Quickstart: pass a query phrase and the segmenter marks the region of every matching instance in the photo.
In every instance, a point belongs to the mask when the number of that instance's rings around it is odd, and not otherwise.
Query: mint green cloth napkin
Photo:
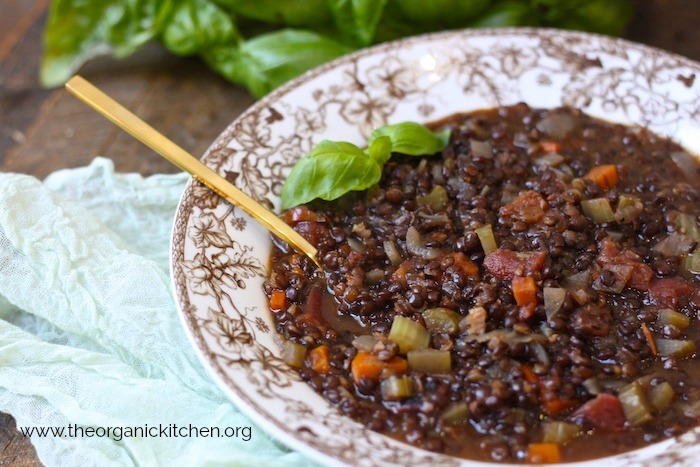
[[[168,268],[170,233],[176,206],[188,178],[185,174],[144,177],[134,174],[116,174],[109,159],[97,158],[89,167],[58,171],[42,182],[26,175],[0,174],[0,410],[13,414],[19,427],[64,427],[64,436],[31,436],[41,461],[49,466],[272,465],[276,466],[309,465],[308,460],[276,443],[236,409],[208,377],[184,334],[172,296]],[[193,431],[169,432],[160,430],[171,426],[205,430],[198,438]],[[219,427],[222,437],[214,438],[206,435],[206,427]],[[93,427],[93,435],[76,427]],[[118,436],[122,434],[148,434],[134,437]]]

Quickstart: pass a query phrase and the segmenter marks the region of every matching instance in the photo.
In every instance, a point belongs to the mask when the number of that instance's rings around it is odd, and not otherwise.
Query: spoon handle
[[[308,241],[271,211],[260,204],[225,179],[216,172],[185,151],[82,77],[74,76],[66,84],[66,88],[74,95],[135,138],[184,171],[190,174],[201,183],[226,200],[239,207],[250,216],[257,220],[267,229],[294,248],[308,256],[320,267],[317,257],[317,250]]]

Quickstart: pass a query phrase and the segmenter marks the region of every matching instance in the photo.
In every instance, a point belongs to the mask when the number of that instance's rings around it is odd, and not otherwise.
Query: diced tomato
[[[294,229],[313,245],[318,246],[321,240],[329,236],[330,233],[328,227],[322,223],[314,221],[299,221],[294,227]]]
[[[293,226],[300,222],[307,221],[319,222],[323,222],[325,219],[304,205],[300,205],[288,210],[281,215],[282,219],[288,224]]]
[[[528,274],[541,271],[545,261],[546,256],[544,252],[515,252],[511,250],[497,250],[485,256],[483,264],[486,269],[493,275],[499,279],[512,279],[519,275]]]
[[[456,253],[452,253],[447,256],[451,256],[454,260],[453,266],[464,276],[473,277],[479,277],[479,269],[477,265],[462,252],[458,252]]]
[[[605,430],[615,431],[623,429],[626,421],[622,405],[618,397],[614,395],[606,393],[601,393],[595,398],[588,401],[572,414],[572,420],[580,419],[598,428]]]
[[[559,153],[561,149],[561,145],[559,143],[552,141],[542,141],[541,143],[540,141],[540,146],[544,152],[549,153]]]
[[[599,255],[596,260],[602,267],[608,264],[628,265],[633,267],[632,274],[626,286],[639,291],[644,291],[648,290],[654,275],[653,271],[648,265],[644,264],[639,256],[633,252],[627,250],[621,251],[616,243],[611,238],[604,238],[599,245]]]
[[[657,279],[651,284],[648,292],[650,300],[654,303],[665,307],[676,308],[681,297],[690,295],[697,290],[695,286],[684,279],[680,277],[667,278]]]
[[[549,206],[543,197],[537,191],[529,190],[520,193],[514,200],[509,203],[502,206],[499,210],[499,214],[504,217],[512,217],[528,224],[532,224],[541,220]]]

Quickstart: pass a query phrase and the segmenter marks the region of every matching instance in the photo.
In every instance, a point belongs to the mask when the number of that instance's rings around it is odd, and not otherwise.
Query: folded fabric
[[[115,174],[112,161],[99,157],[88,167],[55,172],[43,182],[22,174],[0,174],[0,410],[12,414],[23,431],[34,429],[31,440],[45,466],[86,465],[242,465],[309,465],[308,459],[279,445],[234,407],[207,375],[184,334],[172,296],[168,268],[170,230],[177,203],[188,177],[184,174],[144,177],[134,174]]]

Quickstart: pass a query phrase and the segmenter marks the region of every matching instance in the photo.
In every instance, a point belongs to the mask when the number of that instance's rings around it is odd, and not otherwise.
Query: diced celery
[[[685,271],[692,274],[700,274],[700,248],[696,248],[695,251],[683,257],[681,268]]]
[[[687,328],[690,324],[690,318],[682,313],[669,309],[662,309],[658,311],[657,320],[657,324],[664,325],[672,325],[682,330]]]
[[[423,349],[428,347],[430,339],[430,334],[426,328],[409,318],[401,316],[395,316],[388,338],[399,345],[399,349],[402,354],[406,354],[412,350]]]
[[[549,321],[558,314],[562,307],[566,297],[566,290],[558,287],[544,287],[543,289],[544,305],[547,318]]]
[[[665,357],[673,356],[674,357],[686,357],[691,355],[696,352],[696,347],[693,341],[687,340],[659,338],[657,338],[656,343],[657,351],[660,356]]]
[[[469,418],[469,413],[468,404],[465,402],[459,402],[451,405],[443,412],[441,417],[444,421],[452,424],[456,424],[465,422]]]
[[[581,206],[584,212],[584,214],[597,224],[608,223],[614,221],[614,213],[607,198],[594,198],[596,199],[584,200],[581,201]]]
[[[700,242],[700,227],[696,221],[695,216],[679,212],[675,220],[675,225],[679,228],[680,232],[690,237],[694,240]]]
[[[433,334],[445,333],[451,335],[456,335],[459,331],[459,323],[462,318],[460,315],[451,309],[439,307],[425,310],[422,314],[428,330]]]
[[[498,248],[491,224],[487,224],[474,230],[480,241],[483,250],[486,255],[492,252],[497,250]]]
[[[579,426],[573,423],[558,421],[550,421],[543,424],[543,442],[548,443],[555,443],[560,445],[565,444],[573,440],[580,434],[581,430]]]
[[[413,395],[413,381],[411,377],[404,375],[400,376],[392,376],[383,380],[380,387],[383,400],[392,401],[399,400]]]
[[[652,420],[652,416],[649,404],[642,388],[637,382],[633,382],[625,387],[620,391],[618,396],[623,408],[624,413],[627,420],[632,426],[640,426],[647,423]]]
[[[627,194],[621,194],[618,199],[617,209],[621,209],[627,207],[635,206],[636,204],[640,202],[639,198],[635,196]]]
[[[304,365],[307,350],[305,346],[288,340],[286,340],[282,343],[281,350],[281,357],[284,362],[293,367],[300,368]]]
[[[437,211],[444,210],[447,204],[448,200],[448,196],[445,188],[440,185],[436,185],[427,195],[420,195],[416,197],[416,200],[419,205],[426,205],[430,206],[433,211]]]
[[[361,335],[352,340],[352,345],[358,350],[362,351],[371,352],[374,348],[380,341],[377,337],[370,335]]]
[[[652,388],[649,392],[649,402],[654,411],[658,413],[665,411],[671,404],[676,395],[670,383],[665,381]]]
[[[451,358],[450,351],[446,350],[437,350],[428,348],[428,349],[413,350],[408,352],[407,357],[409,367],[413,370],[422,371],[435,374],[442,373],[449,373],[451,370]]]

